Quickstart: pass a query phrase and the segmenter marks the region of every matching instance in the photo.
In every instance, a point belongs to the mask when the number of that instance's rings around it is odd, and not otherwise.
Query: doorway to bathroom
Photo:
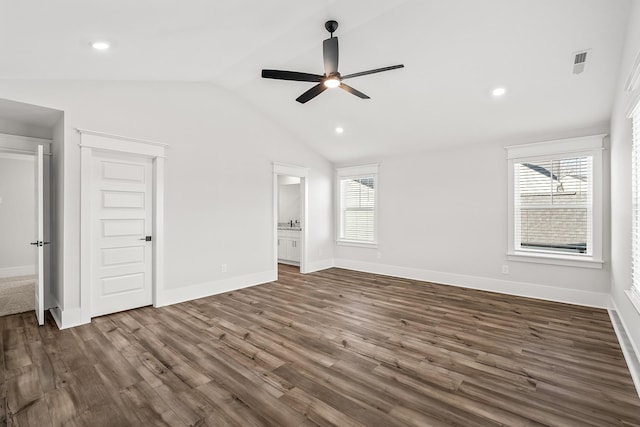
[[[274,164],[274,216],[275,246],[274,251],[275,271],[278,271],[278,264],[284,264],[300,268],[300,272],[305,273],[306,243],[308,234],[307,225],[307,169],[295,166]]]

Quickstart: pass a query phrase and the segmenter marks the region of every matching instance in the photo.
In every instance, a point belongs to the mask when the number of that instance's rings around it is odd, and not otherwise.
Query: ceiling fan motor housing
[[[338,26],[338,22],[334,20],[330,20],[326,22],[325,25],[326,30],[332,34],[337,30]]]

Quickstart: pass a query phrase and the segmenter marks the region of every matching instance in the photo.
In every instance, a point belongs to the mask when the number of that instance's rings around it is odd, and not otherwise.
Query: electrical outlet
[[[507,265],[502,265],[502,274],[509,274],[509,266]]]
[[[223,273],[227,272],[227,264],[221,264],[221,272]]]

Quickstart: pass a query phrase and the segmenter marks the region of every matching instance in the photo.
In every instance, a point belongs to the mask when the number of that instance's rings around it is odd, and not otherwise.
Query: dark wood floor
[[[640,404],[606,311],[334,269],[303,276],[294,267],[280,266],[280,281],[164,308],[145,308],[97,318],[89,325],[59,332],[50,318],[44,327],[36,328],[31,313],[1,318],[0,419],[14,426],[122,426],[126,425],[297,426],[327,425],[348,426],[441,425],[574,426],[640,426]]]

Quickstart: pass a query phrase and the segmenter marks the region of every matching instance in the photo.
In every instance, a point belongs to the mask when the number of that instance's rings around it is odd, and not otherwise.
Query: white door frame
[[[151,158],[153,165],[153,234],[152,297],[153,305],[157,306],[158,294],[164,287],[164,190],[165,155],[167,144],[114,135],[82,129],[77,129],[81,136],[81,209],[80,252],[80,304],[82,323],[89,323],[91,319],[91,299],[92,265],[91,261],[92,243],[91,191],[92,187],[92,161],[95,151],[126,153]]]
[[[273,223],[274,237],[273,241],[274,251],[274,269],[277,279],[278,267],[278,196],[279,192],[278,179],[279,175],[293,176],[301,178],[301,188],[302,192],[301,203],[301,216],[302,220],[301,225],[301,242],[302,244],[300,256],[300,272],[304,274],[307,272],[306,266],[307,254],[308,228],[308,177],[309,169],[303,167],[273,162]]]

